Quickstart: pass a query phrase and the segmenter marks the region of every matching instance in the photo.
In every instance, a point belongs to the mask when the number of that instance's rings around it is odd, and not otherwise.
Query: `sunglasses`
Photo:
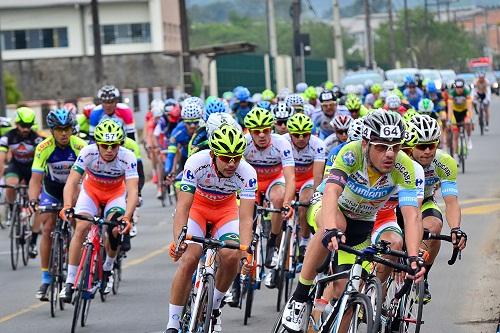
[[[116,143],[114,144],[110,144],[98,143],[98,146],[103,149],[106,150],[114,150],[118,148],[119,146],[120,148],[120,144]]]
[[[336,131],[336,134],[339,135],[347,135],[347,130],[340,130]]]
[[[287,124],[287,120],[276,120],[276,125],[281,126],[283,126]]]
[[[18,123],[20,127],[25,128],[30,128],[34,125],[32,123],[28,123],[20,122]]]
[[[191,120],[193,121],[189,120],[189,121],[184,120],[184,122],[187,126],[194,127],[199,125],[199,120]]]
[[[350,109],[349,111],[352,113],[357,113],[361,110],[359,109]]]
[[[242,159],[242,155],[231,156],[227,155],[216,155],[222,162],[227,163],[232,163],[230,162],[238,163]]]
[[[434,141],[436,142],[425,143],[417,144],[415,147],[416,149],[424,151],[427,149],[433,150],[436,149],[439,143],[438,141]]]
[[[56,127],[54,128],[54,132],[61,133],[66,133],[74,131],[72,130],[74,129],[70,126],[68,127]]]
[[[302,138],[306,139],[310,137],[311,133],[291,133],[291,136],[297,139]]]
[[[395,152],[396,154],[401,148],[401,143],[396,143],[392,144],[377,142],[370,142],[370,145],[373,146],[376,151],[380,153],[391,151]]]
[[[258,135],[260,135],[262,133],[266,135],[270,134],[271,132],[271,127],[265,127],[267,128],[255,129],[250,129],[251,134]]]

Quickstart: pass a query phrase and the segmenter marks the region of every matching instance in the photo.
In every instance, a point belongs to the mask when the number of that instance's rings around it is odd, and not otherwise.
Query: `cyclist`
[[[308,87],[307,83],[303,82],[300,82],[296,84],[296,94],[301,94],[305,92],[305,91]]]
[[[257,170],[258,186],[259,193],[263,193],[265,196],[275,208],[282,208],[290,207],[290,203],[295,197],[295,174],[293,154],[291,145],[286,139],[279,135],[271,133],[271,129],[274,123],[273,115],[268,111],[260,108],[254,108],[248,114],[245,119],[245,125],[249,130],[250,133],[245,136],[247,140],[247,147],[245,151],[244,158]],[[280,214],[273,213],[271,217],[271,233],[267,245],[267,249],[265,261],[265,267],[272,268],[276,265],[277,259],[277,252],[276,248],[277,238],[281,228],[281,224],[282,220]],[[293,210],[289,209],[285,215],[287,219],[293,217]]]
[[[476,113],[478,112],[479,104],[482,103],[484,104],[485,118],[485,130],[489,132],[489,104],[491,101],[491,89],[490,82],[486,78],[484,72],[479,72],[478,77],[474,82],[473,87],[473,91],[472,95],[475,101],[474,105],[476,109]]]
[[[334,133],[334,129],[330,124],[335,114],[336,110],[336,100],[334,96],[332,91],[325,90],[320,93],[319,98],[323,112],[319,116],[312,120],[315,126],[319,131],[319,137],[324,140],[326,138],[330,135]]]
[[[340,86],[336,85],[334,85],[331,91],[332,91],[334,98],[338,101],[342,99],[343,96],[344,98],[344,94]]]
[[[116,228],[107,231],[107,240],[105,244],[106,256],[103,266],[104,282],[101,289],[104,294],[110,293],[113,282],[112,270],[120,242],[120,234],[127,234],[132,226],[131,222],[133,214],[138,202],[138,186],[137,159],[131,151],[121,146],[125,139],[125,134],[121,126],[111,119],[104,119],[95,128],[94,135],[95,143],[87,146],[82,149],[69,174],[64,190],[64,207],[60,214],[61,218],[67,220],[72,217],[74,213],[92,217],[101,213],[107,219],[116,214],[122,215],[117,218],[125,224],[124,230],[120,231]],[[91,226],[89,222],[77,219],[74,233],[70,245],[67,277],[65,287],[60,294],[60,298],[67,303],[72,302],[73,289],[80,260],[82,245]],[[79,183],[83,180],[81,188]]]
[[[413,77],[409,76],[408,76],[405,81],[406,88],[405,88],[403,92],[404,96],[407,101],[414,109],[418,109],[418,105],[419,101],[423,98],[423,93],[421,89],[417,87],[417,85]]]
[[[271,111],[274,116],[276,120],[274,124],[274,129],[275,133],[282,135],[288,132],[287,126],[287,122],[291,116],[296,112],[293,106],[289,105],[285,102],[278,102],[278,104],[272,106]]]
[[[5,184],[15,186],[21,183],[29,184],[31,176],[31,167],[33,162],[36,146],[45,139],[35,132],[32,128],[35,124],[35,114],[33,110],[27,107],[21,107],[16,110],[15,127],[0,138],[0,178],[4,175]],[[35,258],[38,253],[36,245],[39,230],[33,229],[33,233],[31,239],[29,247],[29,253],[30,257]],[[16,193],[14,189],[10,188],[5,188],[5,199],[11,210],[15,199]],[[10,161],[5,170],[5,165],[9,151],[11,156]]]
[[[95,104],[91,103],[90,104],[86,104],[83,109],[81,114],[77,114],[76,119],[79,129],[79,135],[84,139],[88,138],[89,133],[89,129],[90,125],[89,121],[92,110],[96,107]]]
[[[127,136],[134,140],[136,134],[133,111],[131,109],[127,104],[122,103],[118,103],[120,96],[119,90],[114,85],[105,85],[97,92],[97,97],[101,104],[96,107],[91,113],[89,121],[89,134],[92,139],[93,137],[95,128],[102,119],[111,118],[119,118],[125,126]]]
[[[427,98],[423,98],[419,103],[418,108],[418,112],[422,114],[426,114],[430,116],[432,118],[437,119],[438,117],[436,113],[435,112],[435,108],[434,104],[431,100]]]
[[[298,112],[303,113],[304,111],[304,105],[305,103],[303,97],[299,94],[290,94],[286,96],[285,100],[284,100],[287,105],[294,108],[295,112]]]
[[[73,113],[64,108],[49,111],[46,120],[52,134],[36,147],[34,159],[32,166],[32,175],[29,184],[29,209],[34,215],[36,205],[48,206],[53,204],[61,206],[63,197],[63,189],[71,169],[81,149],[87,145],[85,141],[72,134],[74,130],[75,122]],[[52,241],[51,234],[55,226],[56,213],[35,214],[35,225],[42,226],[40,249],[42,279],[42,283],[36,295],[40,301],[48,301],[47,291],[52,279],[49,271],[49,259],[51,251]]]
[[[407,109],[402,105],[400,97],[396,94],[390,93],[387,97],[385,101],[385,104],[384,109],[400,113],[402,116],[406,111]]]
[[[448,120],[454,120],[453,125],[455,125],[452,130],[453,136],[453,151],[457,156],[458,136],[458,130],[456,126],[461,125],[465,126],[466,133],[468,138],[467,143],[467,148],[472,150],[472,139],[471,141],[472,123],[473,107],[469,89],[465,85],[465,81],[459,78],[455,80],[454,88],[449,92],[448,105]],[[457,159],[455,155],[455,159]]]
[[[11,123],[11,119],[6,117],[0,117],[0,138],[2,137],[11,130],[13,129],[13,127]]]
[[[326,156],[326,148],[324,142],[317,137],[312,135],[313,124],[311,119],[306,115],[298,113],[292,116],[289,120],[287,125],[289,133],[285,134],[284,138],[291,144],[295,163],[295,177],[296,183],[294,192],[298,193],[298,198],[300,202],[309,202],[312,196],[314,189],[318,186],[322,179]],[[307,207],[299,207],[298,212],[298,219],[300,227],[300,231],[299,256],[303,258],[310,234],[306,219]],[[275,273],[273,269],[272,274],[266,275],[266,286],[270,287],[274,287],[274,277]]]
[[[303,316],[310,288],[316,275],[316,269],[323,261],[328,252],[338,250],[338,241],[344,242],[348,245],[364,248],[368,244],[376,213],[399,188],[398,198],[405,221],[406,233],[406,246],[411,259],[411,266],[418,271],[416,278],[421,279],[423,271],[418,269],[417,259],[421,235],[421,226],[419,222],[413,164],[408,156],[400,151],[402,137],[404,133],[403,121],[398,113],[376,110],[364,119],[363,140],[348,143],[341,150],[328,177],[322,201],[322,206],[316,217],[320,229],[310,241],[298,283],[291,299],[287,302],[282,318],[282,324],[289,332],[300,332],[304,321],[309,319]],[[353,261],[345,263],[346,256],[339,254],[337,264],[353,264]],[[339,280],[336,293],[344,289]]]
[[[461,216],[460,205],[458,199],[458,190],[456,181],[457,175],[457,166],[455,160],[449,155],[438,148],[439,140],[441,133],[440,127],[436,120],[426,115],[415,115],[410,121],[413,125],[418,135],[418,143],[412,151],[413,159],[417,162],[424,168],[425,176],[425,187],[423,204],[421,209],[422,213],[423,227],[437,234],[441,233],[443,225],[443,217],[440,209],[435,200],[436,189],[440,188],[441,194],[445,203],[445,208],[446,220],[450,228],[454,246],[462,250],[466,244],[466,234],[460,229],[461,221]],[[431,241],[423,241],[429,254],[429,259],[426,263],[425,286],[425,293],[424,300],[427,304],[431,299],[428,284],[428,275],[435,259],[439,252],[440,245],[440,241],[433,240]]]
[[[321,105],[318,99],[318,94],[315,87],[311,86],[309,87],[308,87],[304,93],[304,96],[307,101],[307,103],[314,107],[316,110],[320,111],[321,109]]]
[[[381,94],[382,88],[380,84],[376,83],[371,86],[370,90],[370,94],[366,95],[365,99],[364,104],[367,108],[374,108],[374,104],[381,98]]]
[[[347,133],[348,130],[352,121],[352,117],[350,115],[336,114],[330,123],[330,124],[334,129],[335,132],[328,137],[324,141],[325,145],[328,152],[340,144],[347,141],[348,136]]]
[[[351,116],[353,119],[357,119],[366,115],[368,111],[364,105],[362,104],[361,100],[357,95],[353,94],[348,94],[347,97],[346,101],[345,106],[348,110],[350,112]]]
[[[252,239],[253,212],[257,185],[257,174],[250,164],[241,159],[248,143],[242,133],[231,125],[223,125],[212,133],[209,140],[210,150],[201,151],[191,156],[186,162],[174,217],[174,240],[177,239],[183,227],[187,225],[189,234],[204,238],[210,224],[212,237],[226,241],[238,241],[243,245],[249,245]],[[170,248],[170,254],[176,261],[180,259],[172,284],[169,308],[169,317],[166,333],[178,332],[180,325],[179,321],[191,288],[191,279],[202,254],[202,247],[195,243],[187,242],[179,247],[179,252],[175,253],[176,243],[172,242]],[[238,273],[240,260],[246,254],[222,248],[219,252],[219,268],[215,278],[216,284],[213,297],[213,314],[217,319],[211,332],[221,332],[220,317],[220,306],[225,293]],[[237,206],[236,196],[238,191],[241,205]]]
[[[236,101],[231,105],[231,109],[237,120],[240,125],[244,128],[244,121],[245,117],[252,108],[254,103],[250,101],[250,91],[245,87],[238,86],[234,90],[234,97]]]
[[[269,89],[265,89],[262,93],[262,101],[266,101],[272,103],[270,104],[274,104],[275,101],[274,100],[276,96],[275,95],[273,91]]]

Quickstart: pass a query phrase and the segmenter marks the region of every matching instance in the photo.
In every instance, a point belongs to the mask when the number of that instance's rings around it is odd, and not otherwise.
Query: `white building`
[[[0,0],[0,22],[2,54],[4,60],[36,59],[62,57],[77,57],[93,55],[93,42],[92,19],[90,0]],[[178,0],[99,0],[99,17],[101,28],[102,55],[145,53],[158,53],[179,54],[181,50],[179,7]]]

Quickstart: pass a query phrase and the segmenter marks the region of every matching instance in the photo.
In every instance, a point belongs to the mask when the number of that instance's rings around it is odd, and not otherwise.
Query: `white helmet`
[[[261,101],[262,99],[262,94],[260,93],[254,93],[251,99],[253,103],[257,103]]]
[[[295,111],[293,106],[289,105],[285,102],[279,102],[278,104],[274,105],[271,107],[271,111],[276,119],[287,119],[293,115]]]
[[[356,93],[358,96],[362,96],[364,92],[364,88],[365,89],[363,85],[362,84],[358,84],[357,86],[356,84]]]
[[[204,106],[204,102],[201,98],[194,96],[186,98],[182,103],[182,105],[183,109],[186,105],[190,104],[194,104],[192,103],[199,105],[202,109]]]
[[[382,85],[383,89],[383,90],[388,91],[390,91],[394,89],[395,87],[396,89],[395,83],[391,80],[388,80],[384,81]]]
[[[441,130],[439,125],[437,121],[428,115],[416,114],[410,119],[410,123],[413,124],[415,129],[418,134],[418,139],[419,143],[433,142],[439,140],[441,134]]]
[[[347,133],[348,135],[348,141],[357,141],[362,139],[363,119],[364,118],[358,118],[353,120],[352,120]]]
[[[296,105],[303,106],[304,104],[304,100],[300,94],[291,94],[287,96],[286,95],[285,101],[287,105],[292,106],[298,106]]]
[[[208,118],[206,122],[206,126],[208,137],[210,137],[214,131],[222,126],[222,125],[227,124],[231,125],[236,128],[241,130],[241,128],[234,118],[229,114],[227,113],[212,113]]]
[[[182,106],[181,115],[182,119],[187,120],[194,120],[199,119],[202,117],[203,111],[203,106],[201,106],[197,103],[195,102],[191,102],[193,103],[185,103],[183,107]]]
[[[393,110],[398,109],[401,105],[401,99],[395,94],[390,93],[387,97],[386,96],[385,102],[389,109]]]
[[[348,85],[345,87],[345,91],[346,95],[352,94],[356,94],[356,86],[354,85]]]
[[[308,85],[304,82],[299,82],[296,86],[296,92],[299,93],[303,93],[308,87]]]
[[[348,130],[353,120],[352,117],[345,115],[337,115],[330,121],[330,125],[336,130]]]
[[[150,104],[151,111],[154,117],[159,117],[163,114],[164,110],[165,104],[161,99],[154,99]]]

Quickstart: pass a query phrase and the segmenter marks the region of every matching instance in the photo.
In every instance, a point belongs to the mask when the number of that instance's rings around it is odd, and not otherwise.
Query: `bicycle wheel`
[[[482,137],[484,134],[484,108],[482,103],[481,103],[479,111],[479,119],[480,133]]]
[[[93,269],[92,280],[89,287],[86,292],[85,291],[83,295],[84,300],[82,308],[81,325],[83,327],[85,326],[87,321],[92,300],[94,297],[96,291],[90,291],[96,289],[99,284],[99,272],[100,268],[99,264],[99,260],[96,255],[97,254],[92,254],[90,263],[94,260],[94,265]],[[90,280],[90,268],[89,270],[89,275],[86,280]]]
[[[99,291],[101,302],[105,302],[107,297],[108,296],[104,293],[106,286],[103,282],[105,281],[103,280],[100,281],[101,285],[100,292]],[[101,266],[102,268],[102,263],[103,263],[106,257],[106,252],[104,246],[101,246],[100,250]],[[99,279],[99,273],[98,275],[99,269],[98,270],[99,265],[99,261],[96,257],[96,261],[95,268],[96,266],[96,271],[94,275],[94,279]]]
[[[449,154],[452,156],[454,156],[453,141],[453,132],[452,128],[448,128],[448,134],[447,141],[449,148]]]
[[[122,257],[121,253],[119,253],[114,264],[113,271],[114,281],[113,279],[112,291],[114,295],[118,294],[118,291],[121,280],[121,265]]]
[[[399,330],[400,333],[419,333],[422,322],[423,304],[424,304],[423,300],[425,287],[423,282],[419,282],[418,284],[413,284],[409,294],[403,296],[400,303],[400,316],[401,320]]]
[[[49,262],[50,273],[52,277],[52,281],[50,287],[50,295],[49,299],[50,303],[50,308],[51,316],[54,317],[58,306],[58,295],[60,291],[59,286],[59,256],[58,252],[59,248],[59,238],[55,232],[52,240],[52,244]]]
[[[30,257],[29,256],[29,247],[31,240],[31,232],[29,224],[29,219],[28,221],[26,217],[26,220],[21,220],[21,226],[20,241],[22,252],[22,259],[24,266],[27,266]]]
[[[76,294],[73,301],[74,307],[72,325],[71,333],[75,332],[80,318],[80,314],[82,307],[84,293],[86,293],[89,288],[88,283],[90,272],[90,262],[91,264],[93,246],[89,244],[84,249],[83,255],[85,259],[81,270],[79,279],[77,282]]]
[[[277,298],[276,309],[277,312],[281,311],[281,302],[284,297],[284,292],[286,288],[285,282],[286,276],[288,272],[287,267],[289,246],[291,232],[289,228],[286,228],[284,235],[281,240],[283,244],[284,252],[286,252],[282,255],[281,262],[278,263],[278,268],[276,272],[277,276],[277,281],[276,285],[278,290],[278,294]]]
[[[383,303],[382,294],[382,285],[379,279],[375,276],[369,278],[364,287],[364,294],[369,297],[373,312],[373,324],[375,329],[378,329],[380,325],[382,312],[382,301]]]
[[[459,162],[461,166],[462,172],[463,173],[465,173],[465,155],[466,147],[465,136],[461,135],[460,134],[459,151]]]
[[[212,315],[213,307],[213,295],[215,286],[214,277],[209,274],[204,276],[204,280],[202,288],[197,291],[203,294],[201,294],[200,302],[194,306],[196,307],[192,312],[192,316],[191,320],[194,320],[194,332],[202,332],[206,333],[210,332],[210,327]]]
[[[338,302],[334,309],[334,313],[330,316],[328,321],[322,327],[322,332],[338,332],[339,327],[346,327],[348,332],[353,333],[358,332],[375,333],[376,331],[373,325],[373,311],[370,299],[367,295],[356,292],[350,294],[344,310],[341,314],[338,313],[339,309]]]
[[[248,321],[248,318],[252,317],[251,316],[252,304],[253,306],[254,290],[254,280],[252,276],[247,282],[247,289],[245,302],[244,317],[244,325],[247,325]]]
[[[10,249],[11,265],[13,270],[17,269],[19,258],[20,242],[21,232],[21,228],[19,220],[19,216],[17,213],[17,204],[15,204],[11,214],[10,242]]]

